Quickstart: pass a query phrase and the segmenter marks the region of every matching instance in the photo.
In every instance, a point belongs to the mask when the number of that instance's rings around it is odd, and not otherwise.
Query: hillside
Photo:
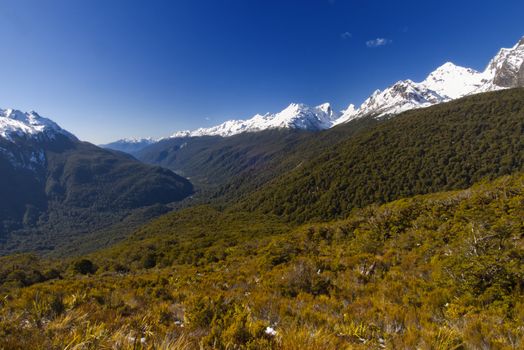
[[[105,229],[114,224],[128,220],[137,210],[144,220],[135,220],[134,227],[157,215],[169,211],[165,204],[183,199],[192,193],[192,186],[190,182],[168,170],[142,164],[126,154],[102,149],[61,134],[50,134],[50,136],[29,137],[25,135],[8,138],[0,138],[0,169],[3,175],[0,184],[0,255],[15,251],[51,251],[74,242],[83,235]],[[133,228],[131,220],[129,230]],[[163,209],[156,206],[164,205]]]
[[[492,178],[523,169],[524,161],[524,88],[475,95],[424,109],[409,111],[363,131],[348,139],[335,145],[309,162],[275,180],[244,200],[238,207],[274,214],[295,222],[326,220],[345,217],[354,209],[373,203],[382,203],[403,197],[445,190],[465,188],[484,178]]]
[[[28,256],[2,258],[0,266],[0,290],[5,294],[0,311],[0,326],[4,349],[31,348],[37,345],[45,348],[82,347],[87,348],[118,347],[123,349],[142,348],[196,349],[200,348],[279,349],[460,348],[519,348],[523,346],[524,266],[524,175],[520,173],[476,185],[470,189],[408,198],[380,206],[372,206],[353,212],[346,220],[306,225],[293,229],[272,217],[236,212],[221,212],[208,207],[200,207],[166,215],[145,226],[124,242],[104,251],[73,261],[47,261]]]

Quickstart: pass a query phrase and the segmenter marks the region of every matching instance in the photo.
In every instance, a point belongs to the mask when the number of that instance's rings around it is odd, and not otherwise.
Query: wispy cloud
[[[387,45],[392,43],[392,40],[384,38],[377,38],[375,39],[366,41],[366,46],[369,48],[374,48]]]
[[[352,33],[345,31],[347,32],[343,32],[341,35],[341,37],[344,41],[345,40],[352,38]]]

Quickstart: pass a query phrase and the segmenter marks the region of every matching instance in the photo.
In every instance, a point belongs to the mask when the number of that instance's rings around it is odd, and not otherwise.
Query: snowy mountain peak
[[[464,68],[454,64],[453,62],[449,61],[447,61],[439,67],[432,73],[434,73],[442,71],[444,72],[455,69],[459,69]]]
[[[489,63],[485,71],[486,79],[490,80],[492,86],[496,86],[504,88],[508,88],[520,86],[524,86],[524,38],[521,38],[518,43],[511,48],[502,48],[494,58]]]
[[[316,108],[321,111],[327,114],[331,114],[332,112],[332,108],[330,103],[328,102],[322,104],[317,106]]]
[[[479,72],[473,69],[462,67],[448,61],[430,73],[424,81],[417,83],[410,80],[399,81],[383,91],[377,90],[355,111],[344,112],[342,119],[349,120],[369,115],[380,117],[399,113],[411,109],[424,107],[448,101],[465,96],[477,93],[497,90],[511,87],[524,86],[524,37],[516,45],[509,49],[503,48],[498,53],[490,62],[484,72]]]
[[[171,138],[180,137],[213,136],[221,136],[225,137],[247,132],[255,132],[270,129],[284,129],[321,130],[331,127],[340,114],[332,110],[330,103],[325,103],[315,107],[310,107],[304,104],[298,103],[292,103],[276,114],[268,113],[264,115],[258,114],[247,120],[230,120],[216,126],[209,128],[202,128],[191,131],[180,131],[173,134]]]
[[[420,84],[426,88],[434,91],[445,98],[455,99],[466,95],[478,88],[482,85],[484,77],[483,74],[473,69],[459,66],[447,61],[445,64],[439,67],[427,76],[428,77]]]
[[[124,138],[120,140],[117,141],[129,143],[135,143],[133,144],[142,143],[152,143],[156,142],[156,140],[150,137],[144,138],[135,137],[132,137],[128,138]]]
[[[353,113],[352,119],[368,115],[373,115],[379,117],[390,114],[396,114],[403,111],[419,107],[429,106],[429,105],[442,102],[443,98],[432,90],[423,88],[422,86],[408,79],[408,80],[399,81],[383,91],[377,90],[363,103],[357,111]]]
[[[342,111],[340,117],[333,122],[333,126],[347,122],[352,120],[353,119],[357,116],[358,110],[355,106],[354,104],[350,104],[346,109]]]
[[[0,137],[7,140],[12,141],[15,137],[26,138],[37,138],[42,136],[46,136],[53,139],[56,134],[61,134],[76,140],[75,136],[60,127],[56,123],[49,119],[43,117],[34,111],[28,112],[24,112],[13,109],[0,109]]]
[[[106,144],[99,146],[104,148],[111,149],[124,152],[131,154],[138,152],[146,147],[159,141],[152,138],[125,138]]]
[[[287,106],[287,107],[277,114],[277,115],[288,116],[292,117],[301,113],[309,109],[309,107],[303,104],[299,103],[292,103]],[[266,116],[271,116],[271,114],[267,112]]]
[[[456,75],[478,74],[479,72],[473,69],[460,66],[456,65],[453,63],[448,61],[434,70],[434,71],[430,73],[424,82],[432,81],[437,80],[445,80]]]

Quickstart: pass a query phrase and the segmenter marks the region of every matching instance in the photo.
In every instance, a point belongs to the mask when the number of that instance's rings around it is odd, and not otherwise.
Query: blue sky
[[[524,33],[524,0],[471,1],[275,0],[135,0],[0,0],[0,45],[2,49],[0,69],[0,107],[36,111],[52,119],[84,140],[100,143],[128,136],[166,136],[177,130],[214,125],[231,118],[247,118],[254,114],[279,111],[292,101],[314,105],[329,101],[339,110],[351,103],[360,104],[375,88],[383,88],[400,79],[422,80],[430,71],[447,61],[481,70],[500,47],[513,46]]]

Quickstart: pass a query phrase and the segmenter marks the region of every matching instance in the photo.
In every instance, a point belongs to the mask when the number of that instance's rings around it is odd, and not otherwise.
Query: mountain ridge
[[[302,130],[315,131],[327,129],[354,119],[370,115],[379,118],[389,115],[395,115],[408,110],[426,107],[474,94],[515,87],[524,86],[524,36],[512,48],[502,48],[489,62],[484,71],[480,72],[473,69],[459,66],[449,61],[436,68],[422,81],[417,83],[409,79],[399,81],[384,90],[376,90],[357,108],[354,104],[350,104],[344,111],[334,111],[328,102],[315,107],[310,107],[304,104],[293,103],[278,113],[257,114],[251,118],[243,120],[228,120],[216,126],[175,132],[169,138],[212,136],[228,137],[246,132],[255,132],[275,128],[292,128]],[[119,145],[118,149],[122,150],[126,146]],[[151,144],[143,144],[145,148]],[[123,139],[119,143],[126,143]],[[160,138],[156,142],[166,138]],[[108,148],[113,147],[109,143]]]

